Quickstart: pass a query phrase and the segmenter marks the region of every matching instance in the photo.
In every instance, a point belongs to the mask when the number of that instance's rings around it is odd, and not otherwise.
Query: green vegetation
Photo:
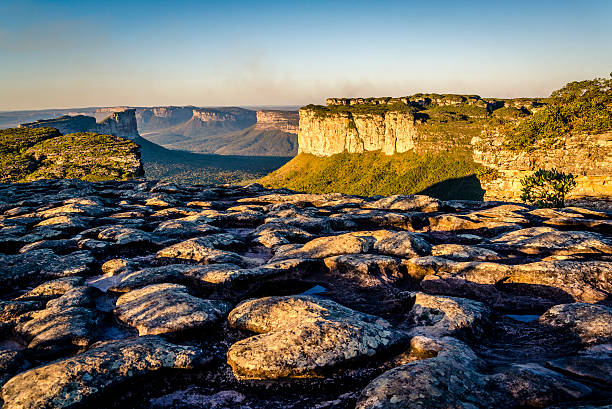
[[[435,106],[425,111],[420,112],[425,113],[431,116],[450,114],[452,116],[457,116],[460,121],[461,119],[465,120],[469,118],[487,118],[490,114],[488,110],[484,107],[464,103],[456,105],[441,105]]]
[[[34,129],[26,128],[12,128],[8,129],[0,130],[0,182],[10,182],[19,180],[25,175],[36,169],[37,163],[34,157],[26,152],[29,148],[44,140],[56,137],[60,135],[59,131],[53,128],[38,128]]]
[[[582,133],[591,134],[604,132],[612,129],[612,79],[596,78],[596,79],[569,83],[562,88],[552,93],[549,104],[529,118],[504,130],[507,135],[505,146],[509,149],[530,151],[540,147],[545,148],[557,145],[561,137],[568,134],[578,134]]]
[[[338,105],[324,106],[311,104],[301,108],[314,112],[316,117],[327,117],[341,114],[350,115],[354,114],[359,115],[382,115],[388,112],[397,112],[414,113],[418,111],[418,108],[401,103],[396,103],[394,104],[382,104],[378,105],[372,104],[359,104],[347,106],[345,105]]]
[[[360,154],[339,154],[328,157],[319,157],[308,154],[300,154],[278,170],[263,178],[259,182],[270,187],[285,187],[299,191],[315,193],[327,193],[336,192],[366,196],[422,193],[445,199],[482,199],[483,192],[474,173],[482,167],[474,163],[468,150],[454,150],[420,155],[410,152],[388,156],[378,152],[368,152]]]
[[[123,180],[143,175],[137,152],[137,145],[128,140],[110,135],[102,135],[91,133],[79,133],[62,136],[55,128],[12,128],[0,131],[0,181],[5,182],[20,182],[51,178],[77,178],[88,181],[111,180]]]
[[[512,107],[503,107],[498,109],[497,109],[492,112],[493,117],[500,119],[503,121],[517,121],[525,118],[532,114],[524,110]]]
[[[555,208],[564,207],[565,199],[565,195],[576,186],[575,176],[574,175],[556,171],[555,169],[549,170],[539,169],[533,174],[521,179],[522,189],[521,199],[525,202],[536,206],[540,208],[551,207]]]

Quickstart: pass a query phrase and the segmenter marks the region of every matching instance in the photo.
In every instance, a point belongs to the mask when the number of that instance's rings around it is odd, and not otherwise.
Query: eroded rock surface
[[[336,194],[302,194],[283,189],[272,190],[259,186],[184,186],[164,182],[138,181],[89,183],[76,180],[44,180],[23,184],[0,184],[0,382],[5,408],[63,407],[145,408],[150,407],[241,407],[254,409],[349,408],[590,408],[611,406],[612,309],[612,213],[584,208],[537,209],[521,204],[497,202],[443,201],[419,195],[368,198]]]
[[[294,296],[290,297],[271,297],[247,301],[239,305],[230,313],[229,323],[234,327],[248,330],[262,334],[235,343],[228,351],[228,362],[238,377],[253,379],[274,379],[279,378],[313,376],[328,368],[360,358],[371,357],[401,341],[405,336],[391,328],[389,323],[381,318],[357,312],[330,301],[306,296]]]

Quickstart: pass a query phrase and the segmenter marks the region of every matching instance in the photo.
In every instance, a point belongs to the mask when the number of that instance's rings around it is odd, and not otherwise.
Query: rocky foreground
[[[439,201],[422,195],[368,198],[339,195],[308,195],[257,186],[180,186],[137,181],[89,183],[71,180],[0,185],[0,380],[3,408],[103,407],[108,408],[491,408],[610,408],[612,397],[612,213],[581,208],[535,209],[525,205],[496,202]]]

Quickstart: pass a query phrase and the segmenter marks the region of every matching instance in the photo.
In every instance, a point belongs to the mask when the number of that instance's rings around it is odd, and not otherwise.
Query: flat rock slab
[[[535,227],[531,228],[518,230],[503,235],[492,240],[493,244],[503,246],[528,254],[578,255],[583,254],[612,254],[612,241],[604,235],[598,233],[579,231],[561,231],[548,227]]]
[[[156,337],[147,336],[105,343],[80,354],[39,367],[22,373],[9,380],[2,389],[1,394],[4,404],[3,409],[65,408],[86,402],[108,389],[134,377],[144,375],[156,370],[173,368],[182,369],[193,368],[203,361],[202,351],[197,347],[174,345]]]
[[[329,257],[324,260],[325,265],[329,270],[331,276],[340,281],[349,282],[365,289],[374,289],[383,286],[388,286],[396,284],[405,278],[404,270],[406,270],[400,259],[388,256],[375,254],[352,254]]]
[[[562,304],[554,306],[541,316],[538,320],[541,324],[556,328],[565,332],[576,338],[575,340],[587,345],[606,343],[612,341],[612,308],[606,306],[583,303],[575,303],[571,304]]]
[[[88,346],[95,338],[98,315],[90,309],[82,307],[69,307],[67,308],[48,308],[30,313],[29,320],[19,323],[15,328],[15,332],[28,342],[28,348],[54,352],[69,349],[73,350]]]
[[[196,238],[181,242],[161,250],[157,253],[156,257],[160,259],[172,259],[189,260],[204,264],[219,263],[231,263],[241,265],[249,264],[246,260],[235,252],[220,250],[216,247],[225,247],[238,246],[243,244],[241,241],[230,235],[224,235],[220,237],[222,235],[213,235],[217,237]]]
[[[236,307],[230,314],[228,320],[232,327],[253,331],[261,334],[240,341],[231,346],[227,354],[228,362],[232,368],[236,377],[244,379],[271,379],[293,377],[310,377],[320,375],[323,370],[362,358],[371,357],[405,339],[405,335],[392,329],[388,322],[378,317],[365,314],[344,307],[332,301],[308,296],[289,296],[285,297],[269,297],[246,301]]]
[[[483,303],[463,298],[449,297],[430,295],[420,292],[415,294],[414,299],[414,304],[410,312],[408,320],[417,327],[412,329],[413,333],[425,332],[439,337],[443,336],[452,335],[458,332],[465,332],[473,336],[480,336],[484,334],[485,330],[489,323],[492,311]]]
[[[225,317],[232,307],[229,303],[217,300],[207,300],[192,296],[188,292],[187,287],[181,285],[164,283],[148,286],[123,295],[118,298],[114,312],[115,316],[122,322],[137,329],[140,335],[152,335],[176,332],[210,325]]]
[[[573,376],[600,383],[612,387],[612,355],[603,354],[601,355],[581,355],[557,359],[547,362],[548,367],[561,372],[569,374]]]
[[[273,260],[292,258],[325,258],[339,255],[373,253],[407,258],[425,255],[431,251],[431,245],[419,235],[411,232],[398,232],[387,230],[376,230],[347,233],[334,236],[321,237],[311,240],[302,246],[292,247],[280,247],[274,255]]]

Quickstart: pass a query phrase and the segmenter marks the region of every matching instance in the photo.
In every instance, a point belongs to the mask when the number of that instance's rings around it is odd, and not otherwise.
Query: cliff
[[[38,120],[34,122],[21,124],[18,128],[46,128],[48,127],[57,129],[60,133],[65,134],[79,132],[90,132],[111,135],[133,139],[139,136],[135,113],[135,109],[123,109],[113,112],[111,115],[99,122],[93,117],[83,115],[71,116],[67,115],[52,119]]]
[[[603,201],[602,206],[607,207],[612,199],[612,160],[611,105],[590,100],[586,97],[573,105],[571,91],[560,90],[550,98],[484,99],[476,95],[436,94],[419,94],[397,98],[328,98],[325,106],[309,105],[299,110],[298,150],[301,155],[262,181],[270,186],[285,187],[317,193],[333,191],[355,194],[404,194],[426,192],[442,197],[456,186],[466,183],[469,198],[490,200],[520,200],[521,187],[520,180],[539,168],[553,168],[576,175],[577,186],[567,198],[571,200]],[[603,87],[596,101],[605,100],[609,88]],[[554,116],[557,110],[567,113],[565,117]],[[452,198],[468,198],[455,191]],[[376,186],[365,186],[363,179]],[[552,128],[563,131],[545,133]],[[382,169],[381,162],[389,169]]]
[[[299,115],[297,111],[264,110],[260,110],[256,112],[256,121],[255,129],[260,130],[275,130],[294,134],[298,134],[299,122]]]
[[[347,112],[340,112],[324,114],[309,108],[304,108],[299,111],[298,149],[300,153],[309,153],[318,156],[328,156],[344,152],[351,153],[357,153],[380,150],[386,154],[400,153],[413,149],[416,132],[414,115],[408,112],[402,112],[366,113],[362,114]]]
[[[569,199],[612,200],[612,132],[602,134],[588,135],[568,135],[555,147],[543,147],[528,151],[510,150],[503,147],[504,135],[483,133],[483,135],[472,140],[474,161],[490,168],[486,176],[480,179],[482,186],[486,191],[484,200],[520,200],[521,186],[520,179],[540,168],[547,169],[555,168],[576,175],[577,187],[570,192]]]
[[[144,175],[138,145],[131,141],[117,136],[82,132],[64,135],[54,128],[29,128],[25,127],[0,130],[0,182],[19,182],[46,179],[76,178],[89,181],[114,180],[124,180]]]

